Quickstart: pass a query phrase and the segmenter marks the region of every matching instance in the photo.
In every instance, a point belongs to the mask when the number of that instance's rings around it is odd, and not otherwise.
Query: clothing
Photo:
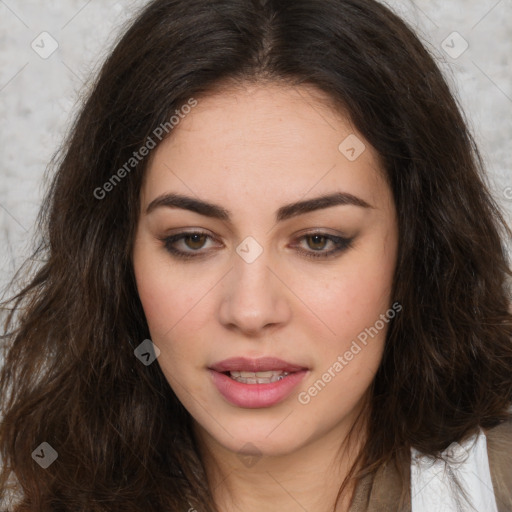
[[[386,465],[362,480],[356,488],[350,512],[505,512],[512,512],[512,420],[491,429],[483,430],[462,443],[453,443],[442,453],[455,459],[446,465],[442,461],[434,464],[431,459],[412,449],[410,464],[404,471],[409,478],[410,486],[405,490],[406,504],[399,510],[398,505],[402,489],[401,481],[396,467],[391,464]],[[450,473],[455,474],[475,508],[471,508],[464,500],[459,498],[461,506],[457,507],[457,491],[450,488]]]
[[[498,512],[489,466],[486,437],[481,429],[479,434],[471,437],[461,444],[454,442],[443,453],[453,459],[448,466],[442,461],[434,461],[421,455],[416,450],[412,450],[411,463],[411,503],[413,512],[429,512],[433,510],[437,512],[448,512],[461,510],[471,510],[470,506],[459,493],[450,487],[449,477],[452,470],[468,495],[469,501],[476,511]]]

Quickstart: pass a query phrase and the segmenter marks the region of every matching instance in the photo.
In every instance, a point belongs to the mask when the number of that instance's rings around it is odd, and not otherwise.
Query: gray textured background
[[[104,58],[122,26],[146,0],[44,0],[0,0],[0,284],[2,288],[29,252],[34,231],[34,223],[45,187],[44,176],[45,169],[70,123],[80,96],[87,90],[84,84]],[[436,56],[464,110],[487,163],[489,182],[498,201],[506,210],[508,217],[512,221],[512,61],[512,0],[404,0],[387,3],[411,23],[423,41]],[[42,58],[31,45],[41,52],[51,49],[49,36],[40,36],[47,31],[58,44],[58,48],[49,58]],[[464,48],[462,39],[452,33],[457,31],[470,47],[461,55],[457,55]]]

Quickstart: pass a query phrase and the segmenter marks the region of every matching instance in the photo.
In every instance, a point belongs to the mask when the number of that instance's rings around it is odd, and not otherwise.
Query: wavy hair
[[[117,42],[92,85],[61,150],[52,161],[53,176],[39,216],[40,243],[23,275],[23,283],[2,306],[6,316],[3,342],[4,362],[0,376],[0,402],[3,418],[0,428],[0,494],[19,490],[14,512],[108,512],[216,510],[190,424],[190,415],[178,401],[158,365],[143,366],[134,356],[134,347],[150,335],[137,292],[131,259],[142,180],[149,156],[139,159],[119,182],[109,181],[171,116],[191,99],[219,89],[226,83],[275,82],[291,86],[312,85],[328,95],[380,155],[398,212],[399,251],[392,296],[404,309],[390,325],[382,361],[369,392],[367,439],[350,473],[340,487],[340,494],[350,478],[358,479],[390,461],[406,461],[411,447],[435,456],[453,442],[509,419],[512,399],[512,321],[508,278],[512,275],[504,243],[512,234],[487,187],[481,158],[460,109],[434,59],[406,23],[379,2],[367,0],[156,0],[148,2]],[[31,458],[35,449],[45,441],[58,452],[58,460],[45,470]],[[97,191],[111,184],[105,198]]]

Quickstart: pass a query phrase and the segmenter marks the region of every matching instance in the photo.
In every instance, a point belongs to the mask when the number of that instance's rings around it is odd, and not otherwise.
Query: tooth
[[[269,378],[273,376],[273,375],[277,373],[278,374],[282,372],[268,371],[264,371],[266,372],[256,372],[256,376],[259,378]]]
[[[252,372],[242,371],[238,372],[234,371],[231,371],[231,376],[240,376],[244,378],[269,378],[275,375],[283,375],[281,374],[287,375],[287,372],[279,371],[270,371]]]
[[[269,377],[253,377],[233,376],[232,378],[238,382],[246,384],[267,384],[279,381],[285,378],[289,374],[286,372],[271,372],[274,374]]]

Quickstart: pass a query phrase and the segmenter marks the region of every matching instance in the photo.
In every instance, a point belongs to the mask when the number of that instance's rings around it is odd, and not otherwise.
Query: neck
[[[315,510],[317,512],[348,512],[355,486],[351,480],[335,506],[337,496],[342,483],[355,460],[363,441],[361,434],[355,432],[351,438],[347,437],[348,429],[335,429],[316,440],[306,444],[292,453],[277,456],[269,455],[251,455],[249,450],[244,454],[238,454],[226,449],[194,422],[194,430],[205,468],[208,481],[217,509],[221,512],[233,512],[241,510],[245,512],[259,512],[263,510],[271,512]]]

